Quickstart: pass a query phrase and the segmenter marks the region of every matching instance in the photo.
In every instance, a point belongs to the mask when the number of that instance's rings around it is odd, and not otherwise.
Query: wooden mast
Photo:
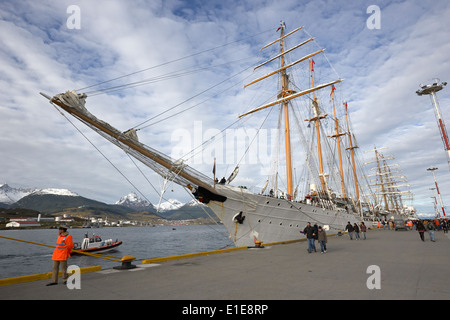
[[[311,88],[305,89],[299,92],[289,89],[289,78],[286,72],[288,68],[315,55],[324,51],[323,49],[307,55],[300,59],[290,64],[285,64],[285,54],[313,40],[313,37],[288,50],[284,50],[284,38],[296,31],[301,29],[301,27],[285,35],[284,34],[285,24],[282,22],[280,27],[277,31],[281,29],[280,37],[276,40],[263,47],[263,49],[277,42],[280,42],[280,53],[267,61],[260,64],[253,69],[256,69],[280,57],[281,64],[280,68],[253,81],[243,87],[246,87],[271,76],[279,73],[281,78],[281,89],[278,93],[277,100],[268,103],[253,109],[243,114],[239,115],[239,118],[243,117],[275,105],[282,104],[284,114],[285,130],[286,167],[287,183],[287,198],[291,199],[293,195],[293,180],[291,147],[289,121],[289,101],[307,94],[313,93],[313,103],[314,117],[310,119],[305,119],[305,121],[314,121],[316,125],[316,129],[318,140],[318,148],[320,167],[320,176],[322,192],[327,192],[326,182],[323,167],[323,161],[320,137],[320,119],[326,118],[327,114],[321,115],[315,95],[315,91],[333,85],[342,81],[342,79],[337,80],[315,86],[313,80],[313,70],[311,70]],[[312,69],[311,60],[310,67]]]
[[[387,195],[384,187],[383,174],[380,163],[380,157],[376,148],[375,146],[375,154],[378,170],[380,181],[381,189],[385,204],[385,210],[388,211],[389,211],[389,207],[387,199]]]
[[[319,174],[320,180],[321,182],[322,192],[326,193],[327,191],[325,177],[324,175],[323,162],[321,143],[320,132],[320,119],[327,116],[320,116],[320,112],[317,99],[313,90],[313,105],[314,117],[308,121],[314,120],[315,124],[317,139],[318,154],[319,166],[320,173]],[[309,61],[310,68],[311,86],[314,87],[314,83],[313,74],[314,70],[313,65],[313,60]]]
[[[340,136],[344,135],[346,133],[339,133],[339,127],[338,120],[336,114],[335,105],[334,92],[335,88],[336,87],[332,86],[331,93],[333,107],[335,126],[335,135],[331,136],[336,138],[338,153],[339,160],[340,176],[342,192],[342,196],[345,200],[346,196],[344,177],[341,150],[340,139]]]
[[[356,198],[359,203],[360,200],[359,189],[357,175],[355,162],[354,149],[358,147],[357,146],[353,146],[353,144],[350,130],[348,117],[347,106],[347,102],[344,102],[347,127],[349,142],[349,148],[346,149],[351,151],[352,167],[353,171],[355,188],[356,194]]]
[[[291,153],[290,133],[289,122],[289,102],[285,101],[283,104],[284,111],[285,133],[286,164],[287,186],[287,199],[290,200],[292,199],[293,191],[292,174]],[[282,68],[285,66],[284,54],[283,26],[281,26],[280,40],[281,62],[281,66],[282,70],[281,72],[282,88],[279,96],[285,97],[293,93],[289,90],[288,85],[288,77],[286,71],[287,70]]]

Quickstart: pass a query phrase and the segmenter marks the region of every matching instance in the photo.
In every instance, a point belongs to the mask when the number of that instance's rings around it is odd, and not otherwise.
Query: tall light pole
[[[436,213],[436,217],[440,218],[440,214],[438,210],[437,204],[437,200],[435,195],[434,194],[434,190],[437,188],[430,188],[430,191],[431,189],[433,193],[433,197],[430,198],[434,199],[433,204],[434,204],[434,208]]]
[[[432,172],[435,183],[438,196],[439,200],[441,205],[442,211],[444,218],[446,217],[444,206],[440,193],[437,182],[434,172],[436,170],[438,170],[439,169],[435,167],[434,167],[427,168],[427,171],[431,171]]]
[[[436,92],[437,92],[443,89],[443,87],[447,85],[447,82],[443,82],[439,83],[441,81],[438,79],[434,79],[433,83],[426,85],[420,84],[420,89],[415,92],[420,96],[425,95],[430,95],[432,103],[434,107],[435,114],[438,126],[444,146],[448,163],[450,170],[450,143],[449,139],[442,116],[438,101],[436,97]]]

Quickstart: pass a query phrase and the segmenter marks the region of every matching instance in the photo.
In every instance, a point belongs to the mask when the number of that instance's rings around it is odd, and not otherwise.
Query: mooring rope
[[[113,261],[120,262],[122,258],[113,256],[105,255],[100,255],[98,254],[85,252],[77,250],[72,250],[72,252],[80,254],[82,254],[95,257]],[[55,248],[55,246],[48,245],[40,243],[24,240],[13,238],[2,236],[0,236],[0,238],[27,243],[37,245],[53,248]]]

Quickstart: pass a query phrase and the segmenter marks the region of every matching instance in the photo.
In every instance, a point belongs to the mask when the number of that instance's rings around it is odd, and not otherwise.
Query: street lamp
[[[438,79],[434,79],[432,84],[424,85],[420,83],[420,89],[415,92],[420,96],[425,95],[430,95],[431,100],[434,107],[435,114],[438,126],[444,146],[446,153],[448,164],[450,169],[450,141],[446,129],[442,116],[442,113],[440,109],[438,101],[436,97],[436,93],[444,88],[447,84],[447,82],[442,82]]]
[[[434,171],[439,169],[435,167],[431,167],[426,169],[428,170],[426,171],[430,171],[432,172],[435,183],[438,196],[441,206],[444,218],[446,217],[444,206],[440,193],[437,182]]]

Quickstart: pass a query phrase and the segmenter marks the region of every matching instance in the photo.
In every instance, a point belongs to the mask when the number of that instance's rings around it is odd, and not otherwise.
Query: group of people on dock
[[[449,222],[445,219],[431,219],[423,220],[419,219],[417,220],[410,220],[403,222],[408,230],[417,230],[422,241],[425,241],[425,230],[428,234],[431,242],[435,242],[436,240],[435,235],[435,231],[442,231],[447,234],[450,226]],[[395,230],[395,221],[390,220],[386,221],[378,221],[377,228],[382,229]]]
[[[418,220],[414,222],[414,226],[415,228],[418,232],[421,240],[425,241],[424,233],[427,231],[430,238],[430,241],[435,242],[436,240],[435,235],[435,231],[443,230],[445,232],[443,233],[448,233],[449,225],[448,221],[445,219],[440,220],[442,221],[436,220]]]
[[[308,247],[307,252],[311,253],[312,251],[317,252],[315,244],[316,239],[320,245],[322,254],[327,252],[326,242],[327,244],[327,235],[325,229],[322,227],[317,225],[317,221],[312,227],[309,221],[303,231],[299,231],[306,236]],[[366,234],[367,228],[363,221],[359,225],[356,222],[352,225],[349,221],[345,228],[349,235],[351,240],[353,240],[353,233],[355,236],[355,240],[366,239]]]
[[[353,241],[353,235],[355,236],[355,240],[361,240],[361,238],[364,240],[366,240],[366,234],[367,228],[364,223],[365,222],[360,222],[360,223],[359,227],[357,223],[352,224],[351,225],[350,220],[345,227],[345,231],[347,231],[351,241],[352,239]],[[361,232],[361,237],[360,235]]]
[[[315,245],[315,242],[317,239],[321,247],[321,253],[323,253],[327,252],[326,244],[327,242],[327,237],[326,232],[323,227],[317,225],[317,221],[312,227],[310,222],[308,222],[302,233],[306,235],[308,246],[308,252],[311,253],[314,249],[314,252],[317,252]]]

